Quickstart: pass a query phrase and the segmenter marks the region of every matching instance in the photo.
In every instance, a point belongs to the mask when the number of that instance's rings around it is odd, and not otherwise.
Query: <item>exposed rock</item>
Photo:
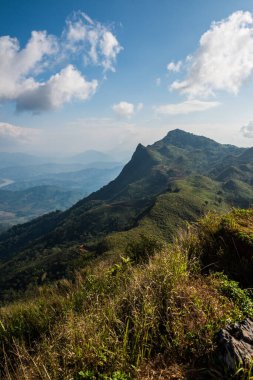
[[[253,360],[253,320],[248,318],[241,322],[231,325],[230,325],[220,331],[218,335],[219,359],[221,360],[228,372],[234,372],[238,367],[240,363],[246,366]]]

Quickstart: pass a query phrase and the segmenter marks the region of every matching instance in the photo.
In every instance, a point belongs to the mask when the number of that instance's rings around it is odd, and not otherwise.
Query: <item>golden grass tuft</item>
[[[209,236],[206,228],[208,215],[203,223],[202,235],[194,233],[192,227],[171,245],[156,253],[144,262],[136,264],[123,254],[116,257],[107,256],[79,273],[73,282],[62,280],[53,285],[41,287],[34,298],[20,301],[0,309],[0,332],[1,378],[9,380],[23,379],[30,380],[58,380],[105,379],[110,380],[143,379],[184,379],[189,368],[194,368],[202,357],[211,357],[215,349],[215,336],[218,330],[226,324],[241,319],[253,310],[247,294],[234,283],[223,277],[210,274],[203,276],[200,259],[203,245],[200,237],[210,239],[214,236],[218,225],[218,218],[212,219],[215,226],[211,226]]]

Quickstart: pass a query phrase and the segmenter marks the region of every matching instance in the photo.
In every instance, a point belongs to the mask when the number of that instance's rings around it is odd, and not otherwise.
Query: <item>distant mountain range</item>
[[[46,160],[42,158],[27,154],[22,153],[18,153],[0,152],[0,168],[2,168],[20,165],[21,166],[30,165],[31,163],[34,164],[38,164],[38,165],[46,162]]]
[[[117,249],[123,253],[130,241],[141,235],[153,235],[162,240],[170,241],[177,230],[181,228],[186,221],[193,221],[209,210],[227,211],[234,206],[249,208],[253,203],[253,148],[246,149],[228,145],[223,145],[204,137],[194,135],[177,129],[168,133],[163,139],[147,147],[139,144],[131,159],[115,180],[83,199],[66,211],[49,214],[23,225],[16,226],[0,236],[0,268],[2,275],[0,286],[3,290],[11,286],[15,288],[25,287],[31,282],[39,282],[46,272],[48,281],[67,275],[74,269],[75,265],[82,266],[87,262],[87,256],[83,255],[83,246],[91,257]]]
[[[84,152],[70,157],[68,159],[69,162],[81,163],[88,164],[96,162],[111,162],[114,160],[112,156],[103,152],[102,152],[95,150],[88,150]]]
[[[14,224],[21,223],[49,212],[57,209],[64,210],[72,205],[83,197],[88,195],[110,181],[118,175],[123,165],[122,163],[113,161],[111,156],[98,151],[91,150],[78,155],[65,158],[48,159],[20,153],[10,153],[0,152],[0,231]]]
[[[114,157],[110,154],[109,154],[95,150],[88,150],[81,153],[75,155],[69,156],[62,156],[48,157],[44,156],[42,157],[24,153],[0,152],[0,168],[13,167],[19,166],[24,167],[24,166],[50,164],[50,163],[59,164],[75,164],[88,165],[95,162],[111,162],[115,161]]]

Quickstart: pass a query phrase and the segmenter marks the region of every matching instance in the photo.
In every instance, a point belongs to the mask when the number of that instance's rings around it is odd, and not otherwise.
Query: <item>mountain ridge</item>
[[[0,258],[5,266],[6,262],[14,260],[12,267],[13,273],[8,275],[12,280],[15,276],[15,266],[20,265],[17,259],[25,254],[34,264],[35,271],[42,275],[46,270],[49,280],[55,277],[46,261],[49,250],[62,246],[70,247],[77,244],[85,245],[90,253],[95,256],[100,252],[106,252],[107,248],[101,250],[101,246],[117,249],[120,240],[123,252],[127,248],[128,241],[137,239],[142,234],[154,234],[162,240],[169,241],[173,238],[175,231],[183,226],[186,221],[194,221],[209,210],[226,211],[235,206],[249,207],[253,202],[253,191],[251,187],[253,180],[253,166],[251,162],[251,148],[238,148],[233,146],[220,144],[210,139],[178,130],[168,133],[163,139],[145,147],[141,144],[138,145],[130,160],[115,179],[105,186],[81,200],[69,209],[61,213],[48,215],[27,224],[8,231],[0,236]],[[248,170],[242,170],[240,157],[244,153],[244,164]],[[59,263],[63,258],[60,253],[53,258]],[[231,179],[231,173],[238,173],[239,180]],[[81,251],[77,250],[77,256],[82,261]],[[5,287],[4,282],[0,280],[0,286]],[[65,259],[65,265],[67,271],[68,263]],[[33,257],[36,250],[36,259]],[[116,241],[110,246],[112,240]]]

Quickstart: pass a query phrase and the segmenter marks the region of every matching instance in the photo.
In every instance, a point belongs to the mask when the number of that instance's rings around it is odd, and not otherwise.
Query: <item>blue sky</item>
[[[70,154],[90,149],[95,149],[123,154],[132,151],[138,142],[149,144],[161,138],[170,130],[177,128],[214,138],[218,141],[243,146],[252,146],[253,136],[253,5],[252,1],[218,0],[107,0],[64,0],[58,1],[0,0],[0,150],[30,152],[40,154]]]

